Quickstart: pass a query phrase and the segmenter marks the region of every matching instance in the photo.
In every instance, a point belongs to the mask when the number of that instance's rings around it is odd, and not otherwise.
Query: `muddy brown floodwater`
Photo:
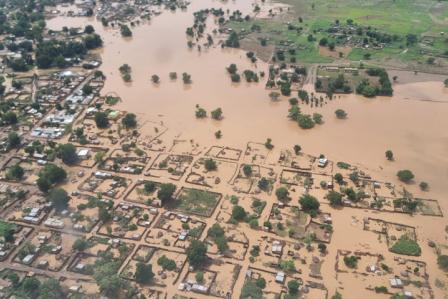
[[[276,102],[271,102],[263,84],[246,83],[232,84],[225,68],[234,62],[240,71],[248,68],[267,71],[268,65],[260,61],[254,65],[247,59],[244,50],[213,48],[200,52],[188,49],[185,29],[193,24],[192,13],[200,9],[222,7],[231,11],[238,9],[245,14],[252,12],[252,1],[243,1],[223,3],[218,1],[202,0],[192,2],[186,11],[164,12],[147,23],[133,28],[133,37],[125,40],[117,30],[103,28],[100,22],[92,18],[79,18],[57,17],[48,21],[48,28],[60,30],[64,26],[74,27],[92,24],[104,40],[104,47],[100,52],[103,62],[101,69],[108,77],[102,93],[117,92],[124,100],[116,108],[136,113],[140,119],[163,122],[166,127],[179,133],[182,139],[193,139],[202,146],[216,144],[244,148],[248,141],[264,142],[268,138],[272,138],[274,145],[279,148],[289,148],[299,143],[305,152],[316,155],[323,153],[333,160],[361,164],[369,168],[381,180],[399,183],[395,176],[398,169],[410,169],[416,174],[416,184],[408,188],[419,195],[417,186],[420,181],[429,182],[431,190],[423,196],[438,199],[444,212],[448,213],[448,91],[435,75],[399,73],[399,83],[394,84],[394,97],[368,99],[355,95],[341,96],[321,108],[302,107],[305,111],[322,113],[325,123],[310,130],[303,130],[287,119],[289,105],[286,98]],[[412,222],[423,230],[423,239],[428,238],[440,239],[443,234],[443,219],[430,219],[421,217],[416,220],[400,215],[405,223]],[[342,231],[351,231],[350,221],[337,218],[350,216],[343,212],[335,216],[336,230],[331,247],[346,248],[359,241],[355,240],[347,241]],[[208,111],[219,107],[223,108],[224,119],[219,121],[196,119],[194,115],[196,103]],[[132,83],[124,83],[117,68],[125,62],[132,67]],[[169,80],[168,73],[175,71],[180,75],[184,72],[191,74],[193,82],[190,86],[184,86],[180,77],[175,81]],[[333,112],[341,107],[349,114],[346,120],[337,120]],[[394,153],[397,161],[387,162],[384,154],[390,148]],[[161,83],[156,86],[149,81],[152,74],[160,75]],[[223,138],[216,140],[214,134],[218,130],[222,130]],[[324,270],[334,266],[333,262],[327,263]],[[427,228],[421,228],[424,222]]]

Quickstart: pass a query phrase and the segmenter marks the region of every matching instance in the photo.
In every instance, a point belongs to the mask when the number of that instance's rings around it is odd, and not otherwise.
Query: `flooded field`
[[[167,127],[178,132],[185,139],[193,139],[201,144],[219,143],[235,146],[244,145],[249,139],[261,141],[271,137],[275,146],[288,148],[297,143],[309,152],[315,154],[323,153],[332,159],[356,162],[377,170],[383,167],[387,175],[393,176],[398,168],[411,168],[418,177],[432,183],[432,191],[444,195],[444,183],[448,178],[448,158],[446,154],[448,147],[448,131],[441,129],[448,127],[448,90],[444,88],[439,76],[406,74],[399,74],[400,84],[395,85],[394,97],[367,99],[356,95],[342,96],[322,108],[313,109],[324,116],[325,125],[308,131],[302,130],[293,122],[287,121],[288,105],[286,100],[271,102],[263,83],[231,83],[225,68],[233,62],[241,69],[255,66],[257,70],[267,71],[268,65],[260,61],[253,65],[242,50],[213,48],[201,52],[187,48],[185,29],[193,23],[192,13],[201,9],[214,7],[242,11],[243,15],[252,11],[252,1],[240,1],[223,4],[218,1],[192,2],[186,11],[166,12],[145,24],[133,28],[133,38],[122,38],[117,30],[104,28],[96,19],[59,17],[48,21],[48,28],[60,30],[64,26],[82,27],[92,23],[105,42],[104,47],[100,52],[103,62],[101,69],[108,77],[102,93],[115,92],[124,99],[118,108],[133,112],[142,118],[164,123]],[[208,110],[221,107],[224,113],[224,121],[198,120],[193,115],[196,103]],[[174,71],[178,73],[186,72],[192,75],[193,84],[184,87],[180,79],[170,80],[168,74]],[[124,83],[117,68],[125,62],[132,67],[132,82]],[[394,164],[384,163],[384,151],[391,148],[396,154],[397,160]],[[348,120],[339,120],[334,117],[334,110],[340,108],[347,110]],[[155,73],[162,79],[159,85],[152,84],[150,78]],[[222,130],[223,138],[215,140],[213,133],[218,130]]]
[[[240,9],[245,15],[253,11],[252,1],[231,1],[227,3],[208,0],[192,2],[186,11],[166,11],[145,24],[134,27],[132,38],[123,38],[118,30],[103,27],[95,18],[75,18],[58,16],[47,21],[49,29],[59,30],[64,26],[79,28],[91,23],[104,40],[104,46],[98,53],[102,59],[101,69],[107,77],[102,93],[116,92],[123,100],[115,107],[137,114],[143,135],[154,132],[153,122],[159,123],[168,128],[170,135],[185,140],[193,140],[202,147],[220,145],[244,149],[248,141],[263,142],[270,137],[275,148],[290,148],[299,143],[305,152],[317,156],[324,153],[331,161],[343,161],[366,167],[375,176],[400,185],[395,173],[401,169],[410,169],[416,174],[416,182],[424,181],[430,184],[430,197],[438,200],[443,211],[448,212],[448,129],[448,89],[443,87],[443,77],[419,73],[392,71],[398,78],[392,97],[378,97],[370,99],[355,95],[337,96],[321,108],[302,107],[303,111],[321,113],[325,123],[310,130],[304,130],[287,118],[289,106],[287,98],[272,102],[263,83],[231,83],[226,67],[235,62],[240,70],[248,68],[268,72],[268,64],[261,61],[251,63],[243,50],[224,49],[218,46],[200,51],[188,48],[185,29],[193,24],[193,12],[206,8]],[[333,222],[336,228],[329,249],[334,255],[330,259],[336,258],[336,249],[362,247],[367,251],[384,252],[373,233],[367,239],[359,227],[367,212],[361,209],[355,218],[351,209],[333,213]],[[387,214],[383,219],[416,226],[422,244],[429,239],[443,241],[443,231],[446,221],[442,218],[411,218],[406,215]],[[210,112],[219,107],[223,110],[223,120],[199,119],[195,117],[196,104]],[[331,274],[335,264],[331,261],[323,264],[322,274],[329,290],[340,287]],[[433,279],[441,273],[436,265],[435,257],[427,252],[423,257],[428,262],[428,269]],[[168,77],[170,72],[191,74],[193,83],[187,86],[182,83],[182,79],[172,80]],[[132,82],[124,82],[118,69],[124,63],[132,67]],[[348,114],[347,119],[342,120],[335,118],[335,109],[344,109]],[[396,158],[394,162],[386,161],[384,154],[387,149],[393,150]],[[414,194],[422,194],[416,183],[408,187]],[[153,84],[150,77],[155,74],[160,77],[160,84]],[[435,288],[436,298],[441,298],[443,291]],[[216,139],[214,133],[220,129],[223,138]],[[214,26],[210,18],[208,31]],[[308,90],[312,91],[313,86],[304,86]]]

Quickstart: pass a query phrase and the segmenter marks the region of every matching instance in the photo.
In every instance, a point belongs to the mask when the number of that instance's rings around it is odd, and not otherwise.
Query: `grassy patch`
[[[399,254],[414,256],[420,256],[421,254],[421,249],[417,242],[413,240],[406,235],[404,235],[400,237],[400,238],[390,249],[390,251]]]
[[[180,194],[178,198],[175,202],[175,209],[185,213],[196,214],[196,215],[209,217],[212,213],[218,203],[220,198],[220,194],[212,192],[199,190],[195,189],[183,189]]]

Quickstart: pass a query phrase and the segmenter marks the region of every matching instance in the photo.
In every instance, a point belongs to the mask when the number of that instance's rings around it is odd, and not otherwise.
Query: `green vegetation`
[[[162,202],[162,204],[164,204],[171,200],[173,195],[176,190],[176,186],[174,184],[170,183],[164,183],[160,185],[160,188],[157,194],[157,196]]]
[[[414,256],[420,256],[421,254],[421,249],[417,242],[406,235],[404,235],[400,237],[398,241],[391,246],[390,251],[399,254]]]
[[[358,261],[358,257],[354,256],[344,256],[343,260],[346,266],[353,269],[357,267]]]
[[[224,253],[229,248],[228,245],[224,230],[218,223],[214,223],[209,229],[208,232],[208,236],[214,241],[217,246],[219,252]]]
[[[9,180],[12,180],[19,181],[23,178],[24,174],[25,173],[23,168],[18,164],[16,164],[9,168],[6,174],[6,178]]]
[[[306,195],[301,196],[299,200],[299,205],[300,203],[301,208],[304,212],[308,213],[312,216],[314,216],[318,213],[320,205],[319,201],[313,196],[308,194],[304,194]]]
[[[439,255],[437,259],[437,262],[440,268],[445,271],[448,271],[448,255]]]
[[[94,119],[97,127],[100,129],[104,129],[108,127],[109,125],[109,120],[107,114],[104,112],[98,112],[96,113],[95,114]]]
[[[60,144],[57,149],[57,157],[61,159],[64,163],[68,165],[72,165],[76,163],[78,160],[78,156],[76,151],[76,147],[72,144],[70,143],[66,143],[68,144]]]
[[[284,3],[292,5],[292,9],[288,10],[290,23],[283,22],[284,18],[270,19],[232,19],[227,26],[233,29],[232,40],[245,39],[248,35],[251,40],[259,39],[262,49],[256,54],[268,58],[267,45],[273,45],[276,50],[281,50],[286,54],[279,56],[274,52],[273,58],[278,62],[325,63],[340,59],[348,63],[353,62],[367,61],[372,64],[388,66],[409,65],[421,69],[436,68],[437,60],[446,59],[446,47],[444,43],[445,37],[440,33],[446,31],[447,22],[445,13],[448,9],[447,1],[439,1],[425,0],[414,2],[400,0],[380,2],[374,1],[367,1],[360,4],[354,0],[338,1],[315,0],[311,3],[304,0],[283,0]],[[435,60],[436,64],[426,64]],[[367,95],[371,91],[367,87]]]
[[[347,113],[343,110],[341,109],[337,109],[335,112],[336,117],[339,119],[345,119],[347,117]]]
[[[63,210],[67,209],[70,198],[65,190],[60,188],[56,188],[51,190],[47,196],[47,200],[51,203],[55,210],[59,212]]]
[[[217,170],[217,165],[216,161],[210,158],[204,161],[204,166],[207,171],[213,171]]]
[[[391,150],[387,150],[385,153],[385,155],[387,159],[387,160],[392,161],[394,160],[394,155],[392,151]]]
[[[197,268],[203,265],[207,259],[207,247],[206,243],[203,242],[198,240],[192,240],[189,247],[187,248],[186,252],[188,261],[192,267]]]
[[[185,189],[180,195],[178,199],[174,203],[176,209],[183,212],[188,213],[204,216],[210,216],[219,201],[220,195],[217,193],[206,191],[194,189]]]
[[[148,264],[149,265],[140,262],[136,264],[135,280],[139,283],[144,284],[148,284],[152,279],[154,277],[154,273],[152,271],[152,265]]]
[[[263,294],[262,288],[257,285],[256,281],[251,280],[247,280],[244,284],[242,289],[241,292],[241,298],[260,299],[262,298],[262,294]]]
[[[415,177],[413,173],[409,170],[401,170],[397,172],[397,176],[401,182],[409,183]]]
[[[332,190],[333,191],[329,191],[326,197],[327,197],[328,201],[329,201],[331,206],[335,207],[342,206],[343,202],[342,198],[342,194],[341,194],[337,192]]]
[[[54,185],[62,182],[66,179],[67,175],[67,174],[64,169],[59,167],[54,164],[48,164],[39,172],[38,176],[37,185],[41,191],[46,192]]]
[[[136,115],[132,113],[126,113],[126,114],[122,119],[121,121],[124,128],[129,129],[136,128],[137,124]]]
[[[157,260],[157,264],[163,268],[164,270],[173,271],[177,268],[176,263],[174,260],[168,258],[164,255],[163,255]]]

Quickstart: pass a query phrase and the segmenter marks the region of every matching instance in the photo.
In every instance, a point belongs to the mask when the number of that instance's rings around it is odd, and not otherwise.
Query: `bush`
[[[413,173],[409,170],[401,170],[397,172],[397,177],[398,177],[400,181],[407,183],[409,182],[415,177]]]

